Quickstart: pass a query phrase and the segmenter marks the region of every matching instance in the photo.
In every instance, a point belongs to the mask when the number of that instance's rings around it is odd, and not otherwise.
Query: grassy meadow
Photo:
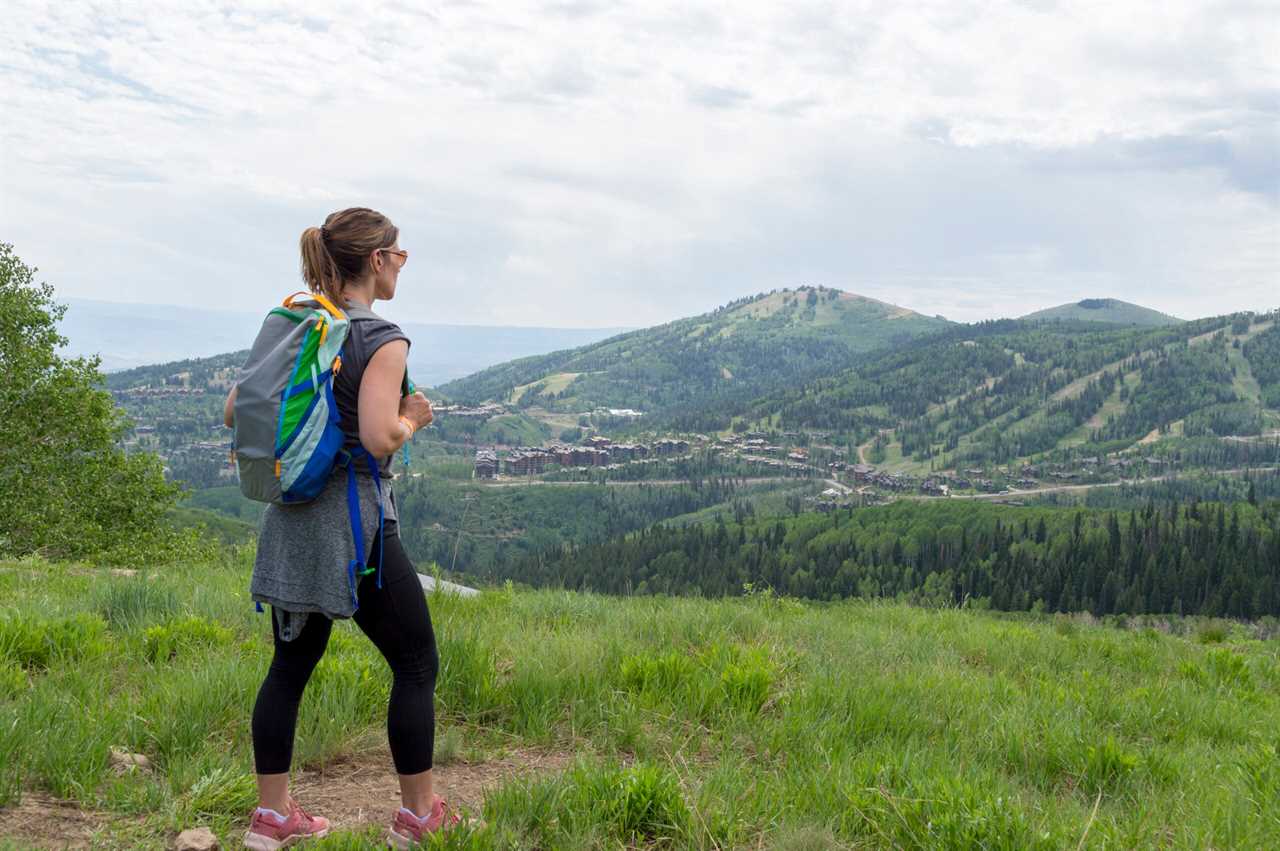
[[[765,594],[726,600],[627,598],[506,588],[468,600],[435,595],[430,600],[442,662],[437,698],[439,759],[480,765],[518,746],[569,754],[562,770],[510,778],[487,793],[481,814],[488,827],[457,833],[436,843],[446,848],[884,848],[941,849],[1265,848],[1280,845],[1280,642],[1260,628],[1223,622],[1158,622],[1121,628],[1084,617],[1026,617],[877,603],[806,604]],[[243,548],[214,563],[184,565],[128,576],[90,565],[0,561],[0,805],[40,793],[75,802],[101,821],[93,842],[103,848],[166,848],[180,828],[207,824],[235,848],[254,799],[249,723],[251,705],[269,658],[269,622],[247,600],[250,549]],[[303,700],[294,767],[320,765],[381,736],[390,677],[376,651],[350,624],[341,624]],[[310,848],[376,848],[377,830],[336,832]],[[146,755],[154,769],[117,774],[109,763],[113,746]]]

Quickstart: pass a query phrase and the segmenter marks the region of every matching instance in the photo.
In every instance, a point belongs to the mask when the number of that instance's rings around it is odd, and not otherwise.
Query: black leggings
[[[383,581],[382,589],[376,587],[376,573],[361,578],[357,591],[360,606],[352,618],[386,658],[393,675],[387,719],[388,738],[395,768],[398,774],[416,774],[432,768],[434,737],[434,689],[439,663],[435,638],[423,588],[397,534],[386,535],[384,552],[376,539],[369,563],[375,567],[381,562]],[[306,684],[324,652],[333,622],[321,614],[310,614],[300,634],[288,643],[280,639],[278,624],[273,613],[274,657],[256,700],[252,718],[252,732],[256,770],[260,774],[287,773],[290,767],[299,704]]]

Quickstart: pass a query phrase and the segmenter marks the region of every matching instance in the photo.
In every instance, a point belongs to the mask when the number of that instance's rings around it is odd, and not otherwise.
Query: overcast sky
[[[159,303],[203,302],[258,311],[297,287],[297,241],[302,229],[345,205],[371,205],[392,217],[411,256],[391,316],[421,321],[590,327],[654,324],[774,287],[817,283],[961,320],[1010,315],[1089,296],[1116,296],[1185,317],[1280,306],[1280,3],[979,2],[715,3],[599,2],[394,4],[309,2],[284,12],[274,3],[6,3],[0,45],[0,235],[65,296]]]

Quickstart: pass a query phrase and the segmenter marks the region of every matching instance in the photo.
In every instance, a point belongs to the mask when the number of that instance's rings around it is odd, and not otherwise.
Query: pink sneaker
[[[427,834],[450,829],[462,823],[460,816],[452,810],[443,798],[435,796],[430,815],[420,818],[405,808],[400,808],[395,815],[387,837],[388,846],[397,849],[408,849],[416,843],[421,842]]]
[[[244,847],[256,851],[272,851],[299,843],[307,839],[327,836],[330,825],[326,818],[310,816],[290,797],[290,809],[288,817],[280,820],[277,813],[266,813],[256,809],[244,839]]]

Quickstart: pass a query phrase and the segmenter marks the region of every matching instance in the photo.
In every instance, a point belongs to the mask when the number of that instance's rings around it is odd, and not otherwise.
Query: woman
[[[376,486],[370,470],[361,463],[358,489],[364,540],[372,542],[368,570],[351,594],[347,567],[354,544],[346,497],[346,470],[338,469],[315,501],[294,505],[270,504],[264,514],[251,586],[253,599],[271,605],[274,655],[252,712],[252,734],[260,802],[244,840],[246,848],[269,851],[328,833],[329,821],[303,812],[288,793],[288,779],[299,703],[307,681],[324,652],[335,617],[351,617],[385,657],[394,675],[387,716],[388,740],[401,788],[402,806],[393,817],[387,841],[394,847],[407,848],[428,833],[454,826],[459,819],[433,791],[434,687],[439,661],[430,616],[417,572],[402,548],[389,481]],[[409,253],[399,248],[397,228],[383,215],[367,208],[351,208],[330,214],[322,227],[308,227],[301,236],[302,275],[309,289],[352,311],[350,332],[333,388],[347,450],[362,447],[377,460],[384,481],[394,453],[433,418],[431,406],[420,392],[401,398],[409,342],[399,327],[370,313],[375,300],[392,298]],[[231,427],[236,393],[233,388],[225,407],[226,424]],[[380,502],[386,518],[382,535],[377,534]]]

